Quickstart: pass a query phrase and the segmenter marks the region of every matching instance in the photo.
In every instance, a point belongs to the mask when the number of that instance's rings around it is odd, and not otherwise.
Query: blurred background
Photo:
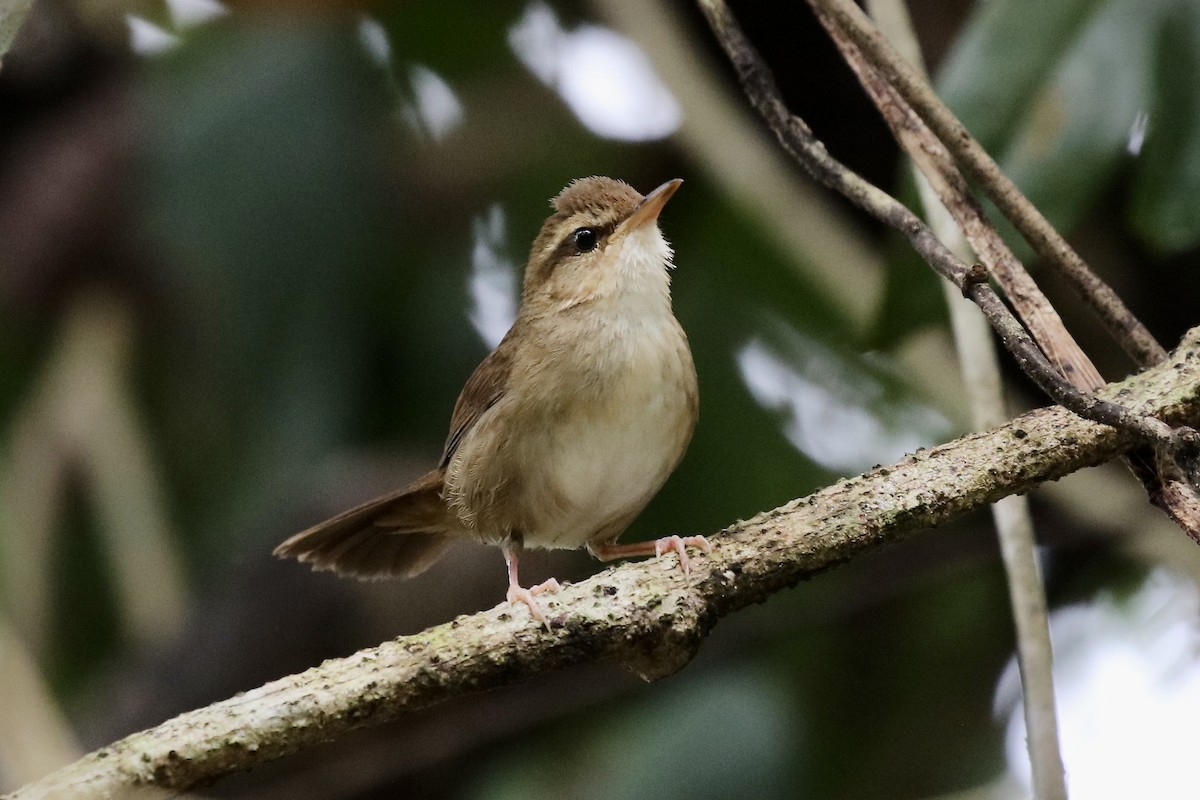
[[[500,602],[506,583],[500,552],[466,543],[417,580],[356,584],[269,556],[284,536],[423,473],[438,456],[457,391],[512,318],[522,265],[552,196],[576,176],[619,176],[644,192],[675,176],[687,181],[661,221],[676,250],[675,307],[692,343],[701,383],[701,422],[685,462],[625,538],[710,532],[870,466],[963,433],[967,417],[937,282],[904,245],[799,173],[751,113],[695,7],[682,0],[367,4],[313,0],[37,0],[0,73],[0,791],[13,788],[113,739],[293,671]],[[206,796],[235,798],[796,797],[828,798],[1023,797],[1027,781],[1007,596],[989,515],[982,513],[844,566],[721,623],[689,668],[653,686],[602,663],[451,703],[220,782]],[[1182,0],[917,0],[910,10],[939,88],[976,134],[1168,348],[1200,317],[1200,5]],[[1074,797],[1195,797],[1189,746],[1200,732],[1200,550],[1147,504],[1135,480],[1113,465],[1068,478],[1032,497],[1054,625],[1064,746]],[[914,196],[889,135],[803,4],[732,2],[733,10],[775,71],[786,98],[839,158],[903,198]],[[1102,372],[1115,380],[1132,368],[1075,299],[1047,277],[1046,289]],[[579,579],[601,568],[584,553],[533,553],[523,563],[524,580]],[[1044,402],[1010,370],[1013,412]]]

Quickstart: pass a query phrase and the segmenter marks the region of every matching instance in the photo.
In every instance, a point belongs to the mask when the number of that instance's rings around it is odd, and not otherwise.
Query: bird
[[[670,289],[673,252],[657,224],[661,210],[683,183],[677,177],[644,196],[623,181],[598,175],[573,180],[551,201],[552,211],[533,243],[524,274],[519,311],[509,331],[469,377],[454,407],[442,455],[436,467],[406,487],[367,502],[290,537],[273,550],[276,556],[294,558],[315,568],[357,578],[412,577],[428,569],[454,539],[465,538],[500,547],[508,569],[507,602],[525,604],[534,620],[547,620],[537,597],[561,588],[555,578],[526,589],[519,582],[518,563],[524,548],[575,549],[583,547],[600,560],[676,553],[685,575],[691,570],[687,548],[712,549],[704,536],[669,536],[649,541],[621,544],[616,541],[660,489],[686,452],[698,419],[698,382],[688,338],[673,312]]]

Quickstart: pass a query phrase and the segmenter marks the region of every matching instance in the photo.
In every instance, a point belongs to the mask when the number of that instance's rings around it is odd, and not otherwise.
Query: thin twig
[[[817,15],[887,122],[898,142],[916,162],[971,243],[984,260],[1032,336],[1057,370],[1073,385],[1085,391],[1094,391],[1104,380],[1064,326],[1060,317],[974,201],[946,146],[901,95],[830,16],[814,5]],[[1151,502],[1163,510],[1192,538],[1200,543],[1200,500],[1192,483],[1172,477],[1174,468],[1160,469],[1159,465],[1170,465],[1183,446],[1179,433],[1151,423],[1159,432],[1150,436],[1155,451],[1134,451],[1126,461],[1143,485]]]
[[[1050,637],[1047,606],[1041,572],[1038,563],[1032,522],[1027,497],[1010,495],[992,506],[1009,592],[1016,634],[1017,662],[1021,685],[1021,699],[1027,734],[1026,745],[1030,761],[1033,796],[1037,800],[1065,800],[1068,796],[1064,763],[1061,750],[1053,676],[1053,651]]]
[[[1002,427],[919,452],[737,524],[712,537],[712,553],[698,556],[689,578],[672,561],[627,563],[543,598],[551,624],[539,625],[522,609],[505,604],[319,666],[179,717],[110,745],[9,796],[9,800],[69,797],[79,800],[127,795],[131,788],[152,786],[181,791],[334,738],[355,729],[389,721],[446,699],[519,682],[573,664],[611,659],[650,679],[667,675],[686,664],[717,620],[840,563],[1043,482],[1110,459],[1137,441],[1129,432],[1085,420],[1058,407],[1033,411]],[[1200,330],[1191,331],[1171,361],[1104,390],[1107,397],[1119,394],[1143,412],[1178,421],[1200,417]]]
[[[824,15],[818,15],[836,45],[881,113],[896,139],[918,166],[1016,311],[1018,316],[1054,367],[1074,385],[1090,392],[1105,384],[1100,373],[1067,330],[1060,316],[984,214],[971,195],[966,181],[958,170],[949,151],[899,94],[865,58],[854,43]]]
[[[1038,800],[1066,800],[1067,788],[1059,738],[1053,675],[1053,656],[1044,586],[1037,560],[1033,523],[1027,497],[1015,495],[1000,499],[991,508],[1006,575],[1016,635],[1016,647],[1034,795]],[[963,385],[971,407],[973,428],[979,430],[996,427],[1007,419],[997,350],[985,319],[952,287],[942,280],[959,359]],[[867,7],[883,35],[922,73],[923,60],[904,0],[870,0]],[[910,162],[928,222],[940,239],[961,258],[971,258],[971,250],[961,228],[915,163]],[[970,201],[964,190],[963,201]]]
[[[132,640],[158,641],[181,627],[186,601],[185,580],[147,440],[128,390],[132,335],[128,310],[115,298],[92,294],[75,299],[68,307],[46,368],[14,417],[11,451],[0,458],[0,563],[5,569],[3,585],[15,625],[32,643],[36,652],[45,645],[46,620],[51,610],[52,541],[56,530],[56,506],[71,478],[80,479],[91,509],[96,513],[114,574],[121,623]]]
[[[987,283],[986,270],[970,269],[947,249],[921,220],[904,205],[833,158],[803,120],[791,113],[783,102],[771,73],[737,24],[723,0],[700,0],[700,6],[738,75],[749,98],[784,147],[818,180],[877,218],[901,232],[930,266],[957,286],[981,308],[1004,345],[1028,377],[1054,401],[1089,419],[1130,430],[1162,449],[1173,451],[1179,448],[1179,436],[1161,421],[1131,413],[1114,402],[1100,399],[1071,385],[1048,361],[1019,322]]]
[[[862,11],[850,0],[808,0],[815,10],[847,35],[880,72],[887,83],[894,87],[935,132],[957,159],[967,167],[989,196],[1046,263],[1060,274],[1093,309],[1125,351],[1141,366],[1157,363],[1166,352],[1111,288],[1099,278],[1002,171],[994,161],[939,98],[927,82],[900,57]]]
[[[1061,798],[1066,796],[1053,681],[1053,652],[1049,633],[1046,598],[1037,558],[1033,525],[1027,497],[1015,495],[999,499],[991,509],[1006,575],[1016,634],[1016,646],[1034,791],[1037,798]],[[972,427],[977,430],[995,427],[1007,418],[997,351],[987,321],[949,283],[942,280],[962,373],[962,382],[972,413]],[[916,173],[922,197],[933,230],[956,252],[955,239],[964,248],[968,247],[962,235],[924,177]],[[938,211],[945,221],[944,227],[937,224]]]
[[[5,710],[0,716],[0,778],[15,783],[29,781],[66,762],[78,758],[84,751],[75,738],[66,717],[40,673],[37,659],[18,632],[11,628],[8,620],[0,615],[0,673],[4,678],[0,685],[0,706]]]

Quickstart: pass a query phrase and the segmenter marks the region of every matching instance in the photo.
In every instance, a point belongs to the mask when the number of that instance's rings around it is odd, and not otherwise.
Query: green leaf
[[[1169,0],[1044,3],[1012,0],[988,4],[968,29],[943,71],[943,91],[966,124],[998,158],[1004,170],[1054,223],[1067,228],[1079,218],[1125,163],[1131,128],[1150,103],[1157,33]]]
[[[1004,169],[1049,219],[1064,227],[1073,224],[1114,176],[1126,157],[1131,128],[1149,103],[1155,39],[1162,7],[1158,2],[1134,3],[1112,0],[1097,11],[1065,58],[1033,100],[1019,131],[1007,147],[1002,160]]]
[[[1200,83],[1200,7],[1193,3],[1178,3],[1164,18],[1157,50],[1154,93],[1149,116],[1149,127],[1134,181],[1131,214],[1133,227],[1154,247],[1171,253],[1193,246],[1200,237],[1200,101],[1196,88]]]
[[[991,0],[977,5],[977,12],[964,29],[939,70],[938,85],[940,94],[978,139],[989,149],[1007,140],[1019,120],[1018,114],[1062,59],[1065,46],[1076,39],[1102,0],[1058,0],[1051,2],[1036,0]]]

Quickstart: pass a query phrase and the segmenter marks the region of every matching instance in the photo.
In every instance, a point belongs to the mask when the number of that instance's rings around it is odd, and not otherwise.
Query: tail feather
[[[363,578],[412,577],[424,571],[440,557],[452,537],[445,505],[441,498],[444,470],[436,470],[419,479],[407,488],[375,499],[347,511],[291,537],[274,549],[277,557],[293,557],[317,570],[331,570],[340,575]]]

